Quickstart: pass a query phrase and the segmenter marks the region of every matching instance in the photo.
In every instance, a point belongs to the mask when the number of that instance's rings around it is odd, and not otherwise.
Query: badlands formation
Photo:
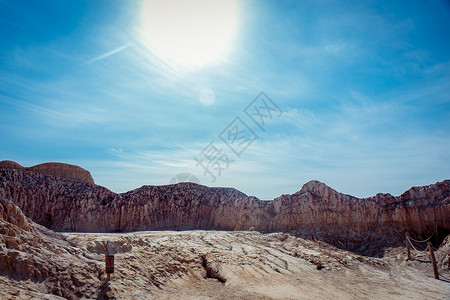
[[[449,266],[450,234],[450,181],[446,180],[432,185],[412,188],[398,197],[387,194],[361,199],[342,194],[317,181],[307,182],[298,193],[280,196],[272,201],[263,201],[229,188],[212,188],[190,183],[162,186],[145,186],[127,193],[117,194],[95,184],[89,171],[73,165],[51,163],[25,168],[14,162],[0,162],[0,299],[285,299],[447,299],[450,295]],[[414,260],[406,261],[405,232],[418,239],[424,239],[431,235],[441,280],[435,280],[427,252],[412,251]],[[110,281],[105,280],[104,257],[105,253],[115,254],[116,266]],[[421,244],[414,244],[418,250],[424,250]]]

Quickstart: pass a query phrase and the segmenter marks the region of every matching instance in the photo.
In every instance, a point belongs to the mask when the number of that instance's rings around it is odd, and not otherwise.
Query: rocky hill
[[[417,238],[424,238],[436,232],[437,241],[441,241],[450,231],[450,181],[446,180],[432,185],[421,187],[414,187],[397,197],[387,194],[378,194],[373,197],[362,199],[342,194],[317,181],[311,181],[304,185],[301,190],[291,195],[283,195],[271,201],[262,201],[230,188],[215,188],[189,183],[161,186],[146,186],[121,194],[117,194],[88,180],[78,180],[36,172],[31,168],[0,168],[0,196],[11,200],[22,209],[23,213],[34,221],[51,229],[60,231],[107,232],[124,232],[142,230],[163,230],[170,229],[183,230],[194,229],[255,230],[263,232],[289,231],[303,237],[327,241],[346,249],[362,252],[370,252],[372,247],[391,245],[401,242],[406,231]]]
[[[103,265],[97,260],[84,253],[79,249],[73,247],[63,236],[35,223],[24,216],[21,210],[9,200],[0,197],[0,276],[0,299],[77,299],[81,296],[93,295],[98,293],[100,277],[103,272]]]
[[[390,299],[444,299],[448,286],[447,282],[433,279],[433,272],[426,256],[419,256],[416,260],[405,262],[406,252],[404,248],[390,249],[384,258],[367,257],[336,248],[326,243],[304,239],[285,233],[262,233],[246,231],[151,231],[113,234],[93,233],[56,233],[28,219],[12,201],[0,197],[0,299],[255,299]],[[104,253],[115,254],[115,271],[110,280],[106,280]],[[436,256],[442,276],[448,277],[445,252],[437,251]],[[448,238],[441,246],[442,251],[449,252]]]
[[[89,171],[86,170],[78,166],[64,163],[58,163],[54,162],[46,163],[41,164],[30,167],[24,167],[17,163],[13,161],[4,160],[6,161],[0,161],[0,168],[5,168],[21,170],[26,170],[39,173],[51,175],[58,177],[69,178],[67,179],[78,180],[93,183],[95,183]]]
[[[442,299],[448,295],[448,281],[433,279],[433,273],[427,253],[413,252],[414,260],[406,261],[406,249],[388,247],[383,258],[362,256],[316,240],[316,237],[334,242],[342,249],[352,244],[369,247],[375,245],[390,246],[386,243],[403,230],[429,230],[429,210],[433,211],[440,236],[448,224],[442,221],[448,211],[448,181],[420,188],[413,188],[399,197],[380,195],[367,199],[359,199],[341,194],[318,182],[307,183],[300,191],[292,195],[284,195],[272,201],[264,202],[233,189],[211,188],[189,183],[158,187],[147,186],[122,194],[116,194],[104,188],[85,181],[63,178],[19,168],[0,168],[0,299],[265,299],[331,298],[348,299]],[[150,231],[111,234],[74,232],[56,232],[36,223],[32,219],[40,220],[41,224],[60,230],[93,231],[121,231],[170,228],[179,229],[255,229],[268,231],[285,229],[291,233],[261,233],[253,231],[216,231],[212,230]],[[439,272],[444,279],[449,276],[447,255],[450,251],[449,235],[436,251]],[[115,272],[110,280],[106,280],[104,253],[115,254]],[[370,241],[366,236],[377,237],[379,242]],[[375,217],[379,228],[370,223]],[[363,216],[368,221],[360,226]],[[309,237],[304,239],[299,234]]]

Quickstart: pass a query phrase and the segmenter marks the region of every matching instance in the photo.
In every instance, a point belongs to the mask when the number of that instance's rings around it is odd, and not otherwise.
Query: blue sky
[[[269,199],[299,190],[306,181],[317,179],[344,193],[365,197],[381,192],[397,195],[414,185],[424,185],[450,178],[450,2],[443,1],[236,1],[232,15],[234,27],[225,51],[213,60],[203,64],[188,66],[166,58],[163,52],[149,46],[143,24],[153,16],[146,16],[143,1],[0,0],[0,159],[14,160],[25,166],[51,161],[73,163],[90,170],[97,183],[117,192],[123,192],[147,184],[166,185],[175,174],[191,172],[205,185],[233,187],[262,199]],[[218,136],[237,116],[258,136],[238,157]],[[214,182],[194,160],[211,142],[232,161]],[[263,131],[243,111],[262,91],[284,112],[267,120]],[[194,13],[175,4],[168,10],[153,8],[166,20],[173,20],[172,12],[187,18],[186,32],[177,36],[189,36],[190,19],[201,13],[201,6],[193,5]],[[200,27],[213,29],[229,23],[219,14]],[[162,24],[158,30],[162,37],[178,41]],[[174,50],[186,54],[192,45],[188,42]],[[215,45],[223,40],[222,33],[209,42]]]

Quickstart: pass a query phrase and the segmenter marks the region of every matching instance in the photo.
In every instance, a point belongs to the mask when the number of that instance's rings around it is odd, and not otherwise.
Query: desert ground
[[[234,231],[154,231],[149,232],[115,233],[64,233],[55,235],[53,245],[47,243],[48,251],[36,252],[44,262],[57,267],[56,271],[69,276],[72,286],[59,285],[60,289],[48,294],[48,286],[58,286],[59,282],[45,282],[50,279],[38,280],[27,279],[17,280],[8,276],[0,276],[0,295],[2,299],[62,299],[66,298],[121,299],[450,299],[450,273],[445,270],[448,266],[445,261],[441,265],[441,280],[434,279],[427,253],[416,254],[413,261],[405,261],[406,252],[404,247],[386,249],[383,258],[363,256],[337,248],[319,241],[306,240],[286,233],[269,233]],[[115,271],[108,282],[104,273],[105,252],[115,253]],[[29,244],[26,253],[17,253],[25,256],[34,251]],[[446,260],[443,254],[436,253],[438,260]]]

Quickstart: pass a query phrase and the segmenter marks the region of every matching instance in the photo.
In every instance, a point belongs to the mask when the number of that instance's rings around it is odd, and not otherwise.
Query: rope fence
[[[428,250],[427,248],[424,250],[423,251],[419,250],[415,247],[414,246],[411,241],[411,240],[412,239],[407,237],[407,241],[412,248],[416,251],[422,253],[426,252]]]
[[[407,261],[412,260],[411,253],[411,248],[420,253],[426,253],[428,250],[433,269],[435,279],[439,279],[439,275],[440,275],[445,278],[442,274],[439,273],[435,255],[435,251],[432,246],[430,239],[432,238],[436,231],[431,234],[431,236],[424,240],[420,241],[410,237],[408,232],[405,233],[407,250]],[[450,270],[450,253],[442,250],[441,249],[437,249],[436,251],[441,252],[445,254],[441,262],[441,265],[443,265],[446,258],[448,258],[448,262],[447,269]],[[427,243],[427,247],[423,250],[418,250],[414,245],[412,242],[413,241],[417,243]]]
[[[433,232],[430,236],[430,237],[425,240],[421,241],[414,239],[408,235],[408,238],[413,241],[419,243],[424,243],[429,241],[433,236],[435,232]]]

